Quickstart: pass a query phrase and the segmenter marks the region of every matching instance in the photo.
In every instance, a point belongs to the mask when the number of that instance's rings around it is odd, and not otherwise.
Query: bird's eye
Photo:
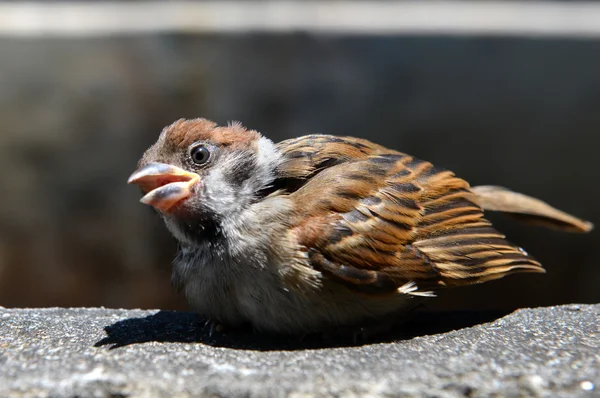
[[[190,155],[193,162],[198,165],[202,165],[208,162],[208,161],[210,157],[210,152],[208,148],[206,146],[202,145],[197,145],[192,148],[190,152]]]

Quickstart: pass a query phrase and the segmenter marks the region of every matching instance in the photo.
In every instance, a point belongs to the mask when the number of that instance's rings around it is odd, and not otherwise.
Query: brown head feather
[[[233,148],[248,147],[260,137],[259,133],[253,130],[248,130],[239,123],[235,123],[228,126],[219,126],[215,123],[207,119],[199,118],[190,120],[180,119],[165,128],[162,134],[165,144],[181,148],[186,147],[197,141],[207,141],[219,146],[231,147]]]

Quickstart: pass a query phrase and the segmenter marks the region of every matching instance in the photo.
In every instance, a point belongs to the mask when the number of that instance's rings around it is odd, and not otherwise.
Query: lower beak
[[[201,179],[198,174],[186,171],[178,167],[172,165],[161,163],[150,163],[135,171],[128,179],[128,184],[135,184],[139,186],[145,194],[140,200],[142,203],[150,205],[163,212],[168,213],[171,208],[181,201],[188,198],[192,195],[192,187]]]

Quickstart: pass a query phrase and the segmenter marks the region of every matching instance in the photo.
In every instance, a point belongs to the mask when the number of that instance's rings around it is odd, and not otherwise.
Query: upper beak
[[[150,205],[163,212],[167,212],[176,204],[192,195],[192,186],[200,180],[200,176],[198,174],[186,171],[178,167],[172,165],[161,163],[150,163],[137,170],[129,177],[128,184],[135,184],[139,186],[145,194],[140,200],[142,203]]]

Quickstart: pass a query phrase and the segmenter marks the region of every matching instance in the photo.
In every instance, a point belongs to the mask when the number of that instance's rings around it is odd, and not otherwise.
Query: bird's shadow
[[[321,334],[310,335],[302,337],[266,334],[255,332],[249,327],[241,327],[230,331],[210,333],[210,329],[202,318],[192,312],[160,311],[147,317],[124,319],[104,328],[107,336],[95,343],[95,347],[108,346],[113,349],[139,343],[154,342],[199,343],[211,346],[263,351],[276,350],[293,350],[357,346],[367,344],[410,339],[419,336],[438,334],[473,326],[495,320],[507,314],[507,311],[484,311],[431,312],[423,311],[414,313],[410,320],[393,328],[389,332],[365,339],[354,339],[348,336],[335,338],[324,338]]]

